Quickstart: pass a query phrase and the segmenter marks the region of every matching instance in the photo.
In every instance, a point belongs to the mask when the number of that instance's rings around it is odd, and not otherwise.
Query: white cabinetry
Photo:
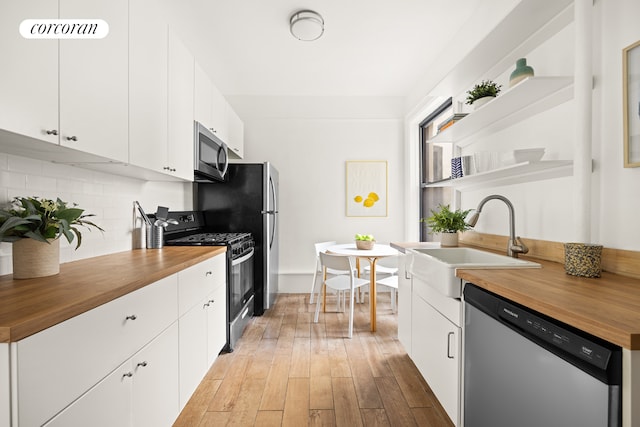
[[[0,343],[0,427],[10,427],[11,423],[10,412],[11,405],[10,390],[10,348],[8,343]]]
[[[425,282],[413,275],[412,280],[412,295],[411,325],[399,325],[399,337],[411,333],[411,348],[410,356],[456,427],[460,425],[461,413],[461,386],[462,358],[461,345],[462,307],[461,301],[441,294]]]
[[[407,255],[400,255],[398,263],[398,306],[401,307],[398,311],[398,338],[408,355],[412,356],[412,318],[413,302],[411,277],[407,274]]]
[[[194,129],[193,125],[194,109],[194,57],[177,36],[174,31],[169,30],[168,43],[168,139],[163,170],[186,180],[193,181],[194,167]]]
[[[128,16],[128,0],[118,0],[96,4],[78,0],[42,1],[30,0],[4,8],[0,18],[0,49],[3,53],[3,65],[0,70],[0,128],[117,161],[128,162],[128,74],[127,70]],[[109,23],[109,35],[102,39],[64,40],[45,40],[23,39],[17,30],[19,23],[27,18],[71,18],[99,17]]]
[[[45,330],[20,341],[15,345],[16,396],[20,403],[17,407],[17,421],[21,427],[40,425],[100,381],[107,374],[121,364],[177,319],[177,276],[173,275]]]
[[[243,122],[227,101],[222,94],[212,82],[202,67],[196,61],[195,70],[195,108],[194,115],[195,119],[207,127],[224,142],[228,145],[230,151],[231,157],[242,158],[244,154],[244,127]]]
[[[226,257],[221,255],[187,269],[179,273],[179,344],[180,366],[180,409],[184,407],[213,362],[226,343]]]

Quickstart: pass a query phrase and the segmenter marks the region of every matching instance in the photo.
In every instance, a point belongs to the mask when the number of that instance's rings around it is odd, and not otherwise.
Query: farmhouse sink
[[[462,293],[462,280],[456,276],[456,269],[494,269],[517,268],[541,268],[540,264],[529,261],[470,248],[417,248],[407,250],[408,259],[407,263],[409,272],[446,296],[454,298],[460,298]]]

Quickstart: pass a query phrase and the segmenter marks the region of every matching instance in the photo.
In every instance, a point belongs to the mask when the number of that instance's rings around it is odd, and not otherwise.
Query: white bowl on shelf
[[[545,150],[544,148],[533,148],[529,149],[521,149],[513,151],[513,155],[515,163],[534,162],[539,161],[543,157]]]

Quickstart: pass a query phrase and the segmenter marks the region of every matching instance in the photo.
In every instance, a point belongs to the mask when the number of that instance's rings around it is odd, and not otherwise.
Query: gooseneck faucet
[[[499,195],[491,195],[484,198],[479,204],[475,211],[466,221],[469,226],[474,227],[477,222],[482,209],[486,202],[490,200],[497,199],[503,201],[507,206],[509,210],[509,219],[510,233],[507,251],[507,255],[512,257],[517,258],[519,253],[525,254],[529,251],[526,246],[520,239],[520,237],[515,235],[514,207],[510,201],[506,197]]]

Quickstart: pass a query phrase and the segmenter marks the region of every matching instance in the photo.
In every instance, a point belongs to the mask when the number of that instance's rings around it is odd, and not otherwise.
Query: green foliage
[[[483,97],[489,96],[496,97],[500,92],[502,86],[495,83],[495,82],[488,80],[486,81],[484,80],[480,83],[475,85],[471,90],[467,91],[468,97],[467,95],[466,104],[472,105],[474,101]]]
[[[461,211],[462,210],[451,211],[449,205],[439,205],[439,211],[430,210],[432,214],[429,218],[422,218],[420,222],[426,222],[431,229],[430,233],[454,232],[467,230],[471,228],[465,221],[466,217],[471,210],[467,210]]]
[[[57,239],[63,234],[70,244],[77,236],[76,250],[80,247],[82,236],[76,225],[80,225],[87,228],[94,227],[101,231],[105,231],[101,227],[86,219],[94,214],[83,214],[84,210],[76,207],[75,202],[72,207],[68,207],[67,203],[58,198],[56,201],[34,197],[15,197],[8,208],[0,210],[0,242],[12,242],[24,238],[31,238],[45,243],[49,239]]]
[[[369,234],[365,235],[361,234],[356,234],[355,236],[355,240],[366,241],[371,241],[375,240],[373,235]]]

